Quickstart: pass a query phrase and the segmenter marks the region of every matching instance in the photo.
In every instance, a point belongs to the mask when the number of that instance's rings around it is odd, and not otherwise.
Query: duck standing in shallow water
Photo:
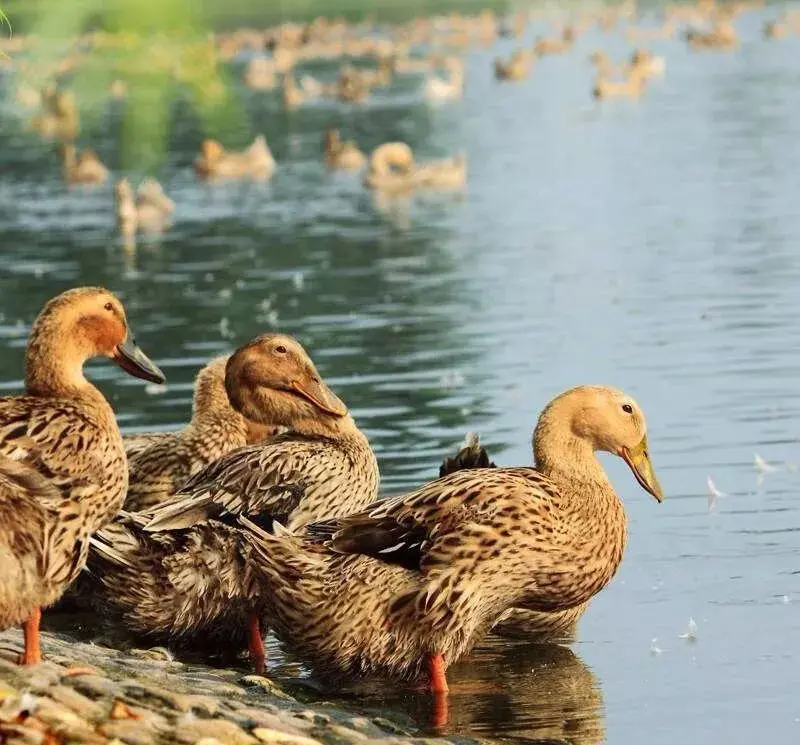
[[[233,450],[192,477],[175,498],[148,512],[123,516],[95,535],[89,562],[94,586],[89,593],[100,614],[109,615],[131,631],[175,643],[214,640],[236,650],[247,644],[257,670],[264,668],[263,623],[270,623],[268,595],[260,596],[253,586],[249,545],[236,523],[238,515],[245,514],[265,525],[277,520],[292,530],[328,515],[340,516],[362,508],[377,498],[378,472],[376,457],[341,400],[325,385],[305,351],[293,338],[278,334],[266,334],[234,352],[226,366],[226,387],[232,406],[251,422],[288,427],[289,431],[260,443]]]
[[[622,558],[627,536],[625,509],[595,455],[596,450],[617,454],[628,464],[640,485],[660,501],[663,495],[650,463],[644,415],[635,401],[621,391],[603,386],[581,386],[561,394],[543,410],[533,436],[536,467],[492,468],[458,471],[401,496],[379,502],[361,513],[308,526],[308,537],[267,533],[253,523],[241,518],[253,548],[253,571],[259,575],[263,593],[272,597],[274,631],[291,650],[323,675],[357,675],[376,673],[411,679],[427,674],[432,691],[446,693],[445,668],[465,655],[506,609],[517,606],[548,612],[569,609],[587,601],[610,582]]]
[[[278,433],[281,427],[267,426],[248,421],[231,406],[225,387],[225,371],[229,355],[213,359],[198,373],[195,383],[192,420],[179,432],[146,433],[123,438],[129,467],[129,486],[124,508],[130,511],[144,511],[169,500],[188,479],[207,465],[236,448],[255,443]]]
[[[541,612],[516,608],[508,609],[493,625],[491,631],[495,634],[511,638],[518,638],[539,643],[562,643],[574,641],[577,635],[577,623],[589,605],[589,601],[564,611]],[[454,457],[446,457],[440,467],[439,472],[440,477],[462,470],[472,469],[497,468],[476,433],[468,433],[464,443]]]
[[[0,630],[24,622],[25,649],[21,662],[28,664],[40,662],[39,627],[41,609],[54,603],[80,572],[86,560],[90,535],[113,518],[123,504],[128,483],[124,448],[113,410],[101,392],[82,375],[86,359],[107,356],[129,374],[154,382],[164,382],[164,375],[137,347],[130,332],[122,304],[113,294],[101,288],[80,288],[64,292],[46,304],[33,325],[26,352],[24,395],[0,398]]]

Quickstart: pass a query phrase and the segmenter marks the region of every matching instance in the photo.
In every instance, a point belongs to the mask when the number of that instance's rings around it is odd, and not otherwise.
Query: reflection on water
[[[422,102],[421,80],[408,79],[361,107],[322,104],[284,114],[277,94],[240,91],[246,114],[225,140],[238,147],[263,130],[279,164],[269,185],[198,185],[190,168],[203,134],[184,104],[175,105],[169,158],[158,175],[177,206],[173,230],[127,255],[115,235],[111,186],[87,192],[63,188],[56,154],[31,134],[8,98],[0,106],[0,340],[0,389],[20,390],[26,328],[45,299],[72,284],[101,282],[122,293],[139,340],[170,377],[165,393],[125,377],[108,364],[93,364],[91,374],[112,398],[124,428],[176,427],[188,418],[192,375],[210,357],[272,327],[297,335],[371,438],[379,457],[387,494],[435,475],[441,455],[454,449],[467,429],[478,430],[498,464],[529,463],[531,429],[541,407],[558,391],[580,382],[607,382],[631,391],[649,415],[651,450],[668,498],[659,506],[644,498],[622,464],[604,459],[630,515],[630,542],[619,575],[593,603],[580,625],[576,656],[558,649],[543,653],[506,641],[479,651],[453,674],[470,692],[453,692],[448,732],[585,742],[605,728],[607,741],[659,745],[751,742],[763,736],[765,721],[776,742],[797,739],[796,642],[800,632],[797,538],[800,532],[798,423],[800,419],[800,267],[797,175],[800,171],[800,37],[769,43],[761,39],[761,24],[777,12],[770,7],[737,20],[743,46],[734,53],[694,55],[678,40],[654,40],[652,48],[667,59],[667,74],[639,101],[591,102],[588,55],[598,47],[619,60],[631,51],[621,35],[593,29],[580,37],[572,54],[541,60],[528,81],[500,87],[492,78],[492,59],[511,55],[516,43],[508,40],[467,55],[465,100],[434,108]],[[337,126],[366,149],[391,138],[406,139],[423,158],[467,151],[471,172],[465,198],[427,197],[404,204],[376,205],[356,176],[328,173],[321,164],[320,147],[324,127]],[[83,138],[117,169],[119,107],[109,104]],[[424,699],[391,704],[427,722]],[[728,495],[707,511],[707,476]],[[759,482],[754,453],[779,466]],[[699,626],[695,645],[679,638],[691,615]],[[539,23],[528,31],[526,42],[548,29]]]
[[[453,733],[477,738],[496,737],[522,742],[573,745],[595,745],[605,740],[605,731],[603,698],[597,677],[575,652],[567,647],[556,645],[509,643],[494,636],[476,648],[468,659],[448,670],[450,690],[447,723],[437,727],[437,705],[428,693],[401,691],[384,683],[354,684],[342,690],[341,685],[330,689],[318,683],[314,688],[322,695],[333,696],[368,712],[390,709],[406,713],[432,734]],[[275,669],[274,674],[287,680],[301,671],[296,665],[284,664]]]

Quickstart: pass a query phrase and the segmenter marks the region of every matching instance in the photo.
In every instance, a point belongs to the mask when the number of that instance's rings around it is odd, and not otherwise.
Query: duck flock
[[[271,629],[287,647],[322,677],[379,675],[424,683],[439,697],[447,695],[446,667],[465,656],[484,633],[508,619],[533,637],[554,638],[570,634],[589,600],[611,580],[622,558],[626,537],[625,511],[594,453],[603,450],[622,457],[641,486],[659,501],[664,498],[650,459],[645,418],[640,406],[622,391],[602,386],[581,386],[562,393],[545,408],[534,431],[534,466],[496,468],[475,438],[442,465],[439,478],[397,497],[378,500],[379,472],[376,456],[343,402],[323,381],[308,354],[294,338],[278,333],[264,334],[208,364],[196,377],[193,418],[180,432],[122,436],[109,403],[82,372],[87,359],[106,356],[131,375],[160,384],[164,375],[134,342],[121,301],[105,288],[84,287],[67,291],[48,302],[33,325],[27,345],[24,394],[0,399],[0,629],[19,624],[24,628],[23,664],[38,664],[41,609],[53,605],[88,608],[100,629],[104,624],[171,645],[248,651],[256,671],[265,670],[264,633]]]
[[[143,67],[164,84],[201,89],[201,97],[224,106],[222,75],[235,76],[256,96],[277,96],[287,113],[328,100],[356,108],[368,103],[376,91],[390,90],[397,80],[418,79],[420,97],[432,104],[446,106],[462,98],[467,81],[465,59],[472,50],[490,48],[501,39],[517,45],[511,56],[495,58],[490,72],[499,84],[520,83],[534,75],[542,59],[580,53],[587,63],[587,93],[598,100],[642,97],[667,71],[666,59],[645,47],[649,42],[664,44],[673,39],[697,51],[731,52],[741,45],[736,25],[741,16],[764,6],[760,0],[725,2],[702,0],[685,4],[667,4],[657,11],[638,10],[635,0],[626,0],[620,4],[567,14],[541,8],[500,15],[490,8],[471,16],[457,13],[390,24],[369,19],[353,24],[339,18],[318,18],[309,23],[285,23],[263,29],[245,28],[210,35],[200,41],[129,33],[92,32],[73,39],[56,54],[47,48],[53,44],[35,35],[13,37],[0,43],[1,64],[9,78],[5,87],[29,129],[56,143],[66,185],[98,185],[114,179],[115,209],[119,232],[129,242],[139,233],[158,234],[169,228],[175,205],[154,178],[148,177],[135,189],[125,174],[113,174],[88,143],[81,148],[81,111],[98,101],[82,102],[70,85],[85,71],[96,76],[98,65],[107,74],[107,98],[125,100]],[[386,141],[368,153],[332,125],[320,132],[321,160],[328,168],[359,174],[364,186],[381,196],[425,190],[462,190],[467,183],[467,153],[420,163],[407,143]],[[212,138],[203,139],[193,166],[198,179],[207,183],[241,180],[268,181],[280,171],[265,135],[259,133],[247,148],[237,151]],[[800,10],[776,10],[760,31],[765,41],[800,36]],[[626,59],[613,59],[604,48],[592,50],[581,44],[581,36],[595,28],[610,40],[621,34],[632,49]],[[318,77],[310,74],[322,64],[339,72]],[[530,29],[546,30],[528,41]]]
[[[25,633],[21,665],[41,662],[39,627],[43,608],[89,608],[94,623],[171,646],[247,652],[256,671],[266,669],[264,635],[269,631],[317,674],[326,678],[381,676],[427,686],[446,712],[447,667],[466,656],[485,634],[512,631],[534,638],[569,638],[591,599],[611,581],[622,559],[628,533],[624,508],[595,454],[600,451],[621,457],[641,487],[659,502],[664,498],[650,456],[645,414],[633,398],[612,387],[586,385],[567,390],[546,405],[533,431],[533,466],[496,467],[475,436],[441,466],[440,477],[403,494],[379,500],[379,467],[369,441],[297,340],[277,332],[260,336],[206,365],[196,377],[192,420],[179,432],[122,436],[110,404],[82,372],[85,361],[104,356],[135,377],[163,384],[164,374],[135,343],[122,302],[107,289],[81,286],[48,301],[33,325],[26,350],[24,393],[0,399],[0,630],[21,624]],[[279,86],[287,109],[327,96],[358,105],[397,75],[425,74],[424,96],[441,101],[459,98],[465,81],[460,53],[474,44],[489,45],[500,36],[520,38],[533,18],[528,11],[501,18],[488,10],[474,17],[455,15],[391,26],[330,20],[219,34],[207,46],[219,63],[249,53],[243,81],[258,90]],[[731,49],[737,42],[734,20],[754,4],[701,2],[665,8],[658,24],[642,23],[632,3],[578,16],[556,33],[493,64],[497,81],[521,81],[544,55],[567,54],[589,23],[638,38],[667,38],[684,27],[684,42],[696,49]],[[383,143],[368,157],[333,129],[322,133],[322,158],[329,167],[362,172],[369,189],[394,191],[461,187],[467,176],[464,156],[420,165],[405,142]],[[59,143],[67,183],[102,183],[111,175],[90,150],[76,148],[80,125],[76,97],[56,79],[39,93],[30,126]],[[204,140],[194,168],[202,180],[269,179],[278,168],[263,134],[245,152],[229,152],[217,140]],[[645,49],[636,49],[628,62],[615,62],[599,51],[591,56],[597,74],[590,88],[594,97],[639,96],[666,65]],[[135,190],[124,177],[115,183],[120,231],[163,228],[174,206],[155,180],[147,179]],[[345,64],[332,84],[298,74],[306,59],[374,58],[375,66]],[[81,39],[52,72],[57,78],[78,66],[95,45],[126,44],[125,37],[96,33]],[[765,37],[778,39],[798,31],[798,18],[787,14],[765,27]],[[5,48],[20,55],[37,40],[22,37]],[[114,95],[125,95],[124,81],[114,81]]]

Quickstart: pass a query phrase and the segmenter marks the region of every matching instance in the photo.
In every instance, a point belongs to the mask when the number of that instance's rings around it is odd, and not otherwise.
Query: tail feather
[[[454,457],[446,457],[439,469],[439,478],[461,470],[484,468],[495,468],[496,464],[490,460],[487,450],[481,445],[479,437],[476,433],[470,432],[466,436],[464,444]]]

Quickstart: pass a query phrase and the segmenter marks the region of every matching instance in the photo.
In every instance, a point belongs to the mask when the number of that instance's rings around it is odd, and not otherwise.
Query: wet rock
[[[277,730],[262,727],[258,727],[253,730],[252,734],[262,743],[268,743],[272,745],[323,745],[320,741],[306,736],[291,734]]]
[[[62,704],[76,714],[92,721],[99,721],[105,717],[106,713],[106,707],[100,705],[73,689],[63,685],[56,685],[50,687],[47,691],[47,696],[54,701]]]
[[[302,705],[275,682],[263,676],[245,675],[234,669],[220,670],[180,664],[169,660],[127,656],[127,652],[79,642],[66,643],[45,633],[45,646],[49,660],[35,667],[18,667],[14,642],[19,633],[0,633],[0,741],[20,745],[357,745],[369,742],[381,745],[414,745],[425,742],[441,744],[448,741],[413,739],[396,724],[384,719],[374,719],[339,710],[334,705],[315,703],[320,693],[311,686],[297,686]],[[89,665],[98,673],[72,676],[67,670]],[[4,653],[3,644],[12,648]]]
[[[193,745],[202,739],[209,738],[217,740],[224,745],[254,745],[259,741],[232,722],[221,719],[214,719],[186,718],[175,727],[175,740],[180,743],[186,743],[186,745]]]
[[[127,745],[155,745],[159,734],[154,727],[146,722],[139,719],[117,719],[119,720],[108,721],[99,728],[99,732],[110,738],[115,738]]]
[[[170,708],[182,712],[186,712],[194,710],[202,711],[210,715],[216,714],[220,702],[212,697],[177,693],[153,684],[137,681],[129,681],[123,684],[127,695],[145,705],[150,705],[156,707],[165,705]]]
[[[93,699],[115,696],[119,690],[119,684],[107,678],[97,675],[84,675],[68,679],[70,683],[76,690]]]
[[[46,735],[45,731],[28,727],[18,724],[4,724],[2,728],[2,734],[5,742],[13,743],[15,745],[42,745],[45,741]]]
[[[51,733],[66,740],[75,741],[92,745],[99,745],[104,742],[104,738],[97,734],[93,725],[85,719],[64,706],[44,697],[38,699],[35,709],[35,718],[45,724]]]
[[[257,688],[279,698],[294,701],[294,698],[287,694],[272,681],[265,677],[257,675],[248,675],[241,678],[239,682],[243,685],[248,687]]]
[[[348,743],[360,743],[372,741],[371,737],[361,732],[336,724],[330,724],[326,729],[327,732]]]

